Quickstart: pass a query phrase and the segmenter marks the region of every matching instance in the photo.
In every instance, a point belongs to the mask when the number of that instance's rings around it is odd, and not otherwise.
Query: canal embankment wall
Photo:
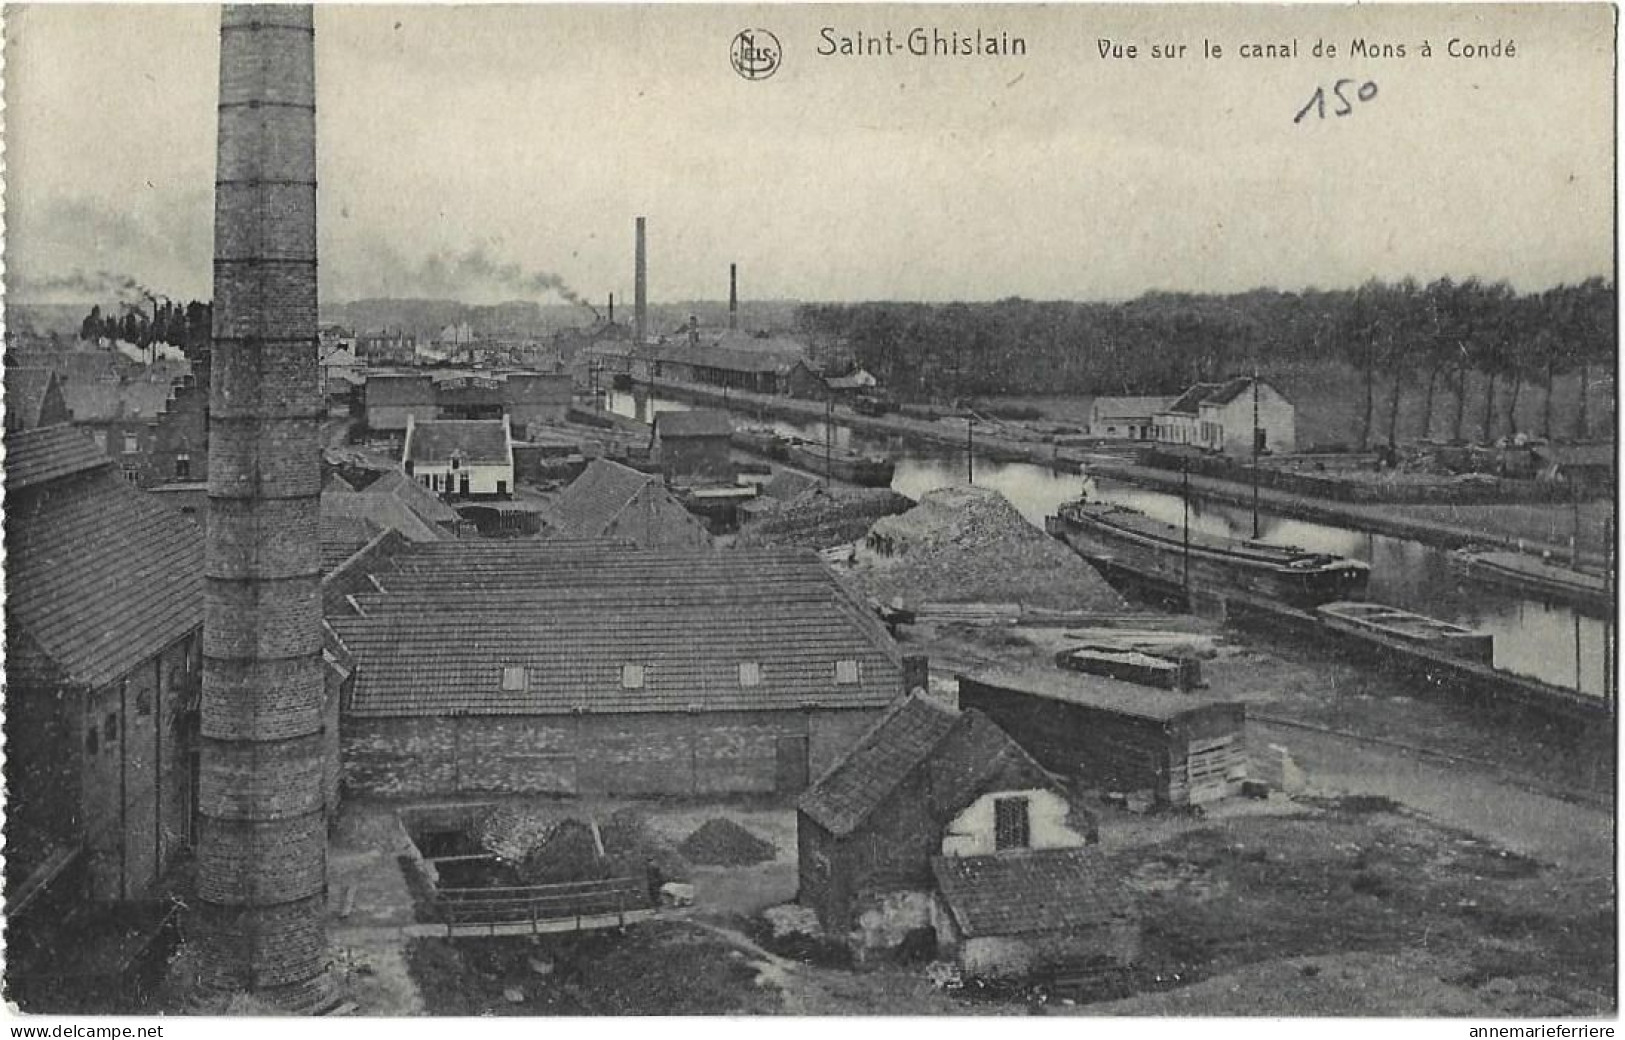
[[[1391,503],[1373,504],[1330,500],[1294,491],[1261,487],[1256,490],[1259,508],[1284,517],[1340,526],[1370,533],[1411,540],[1443,549],[1492,545],[1525,551],[1548,552],[1558,559],[1568,559],[1570,546],[1538,539],[1517,537],[1435,519],[1396,514]],[[644,384],[652,390],[752,414],[809,422],[833,421],[859,433],[899,439],[932,447],[964,450],[967,437],[963,423],[934,422],[893,415],[866,417],[838,404],[831,408],[823,402],[749,393],[664,380],[652,380]],[[1188,485],[1183,473],[1046,442],[1022,441],[978,432],[973,436],[976,455],[995,461],[1018,461],[1070,472],[1082,472],[1157,490],[1179,493]],[[1255,489],[1248,483],[1192,473],[1187,480],[1191,498],[1247,507],[1253,504]],[[1594,553],[1581,553],[1581,563],[1600,567],[1605,561]]]

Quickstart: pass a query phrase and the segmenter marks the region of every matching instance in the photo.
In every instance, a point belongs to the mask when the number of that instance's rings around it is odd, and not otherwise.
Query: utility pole
[[[1252,538],[1256,541],[1261,537],[1259,507],[1260,422],[1259,411],[1259,382],[1257,365],[1255,361],[1252,382],[1253,412],[1252,452]]]
[[[967,449],[966,453],[967,479],[968,484],[974,484],[974,451],[973,432],[974,418],[967,416]]]
[[[832,398],[826,398],[826,421],[825,425],[826,457],[826,464],[825,481],[827,486],[832,486],[832,450],[833,428],[833,411],[834,403]]]
[[[1182,456],[1183,541],[1183,582],[1186,598],[1186,608],[1190,608],[1190,504],[1189,481],[1189,458]]]

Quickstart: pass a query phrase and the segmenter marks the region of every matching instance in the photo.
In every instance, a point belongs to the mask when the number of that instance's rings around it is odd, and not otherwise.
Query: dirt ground
[[[1359,796],[1235,803],[1210,817],[1138,817],[1102,808],[1102,849],[1135,893],[1142,915],[1143,952],[1134,971],[1089,990],[1062,995],[1015,991],[977,1000],[933,988],[923,963],[884,963],[854,970],[795,960],[769,952],[744,935],[736,915],[702,901],[689,916],[587,937],[481,940],[412,939],[405,953],[427,1013],[456,1015],[743,1014],[954,1014],[1566,1016],[1609,1014],[1615,1006],[1611,877],[1582,877],[1436,823],[1385,798]]]
[[[747,867],[692,867],[697,905],[627,931],[587,937],[453,941],[407,935],[412,906],[397,861],[403,839],[390,805],[348,804],[333,843],[334,938],[361,1014],[541,1015],[646,1014],[956,1014],[1561,1016],[1612,1014],[1616,1007],[1613,812],[1572,794],[1589,776],[1556,736],[1523,730],[1407,688],[1402,680],[1231,630],[1185,624],[1214,639],[1218,653],[1203,663],[1210,687],[1194,696],[1243,699],[1250,709],[1249,744],[1285,746],[1309,776],[1302,798],[1232,799],[1197,815],[1138,815],[1100,804],[1100,854],[1112,858],[1135,892],[1142,916],[1143,953],[1134,971],[1092,991],[1048,995],[1014,992],[974,1000],[934,988],[922,963],[882,964],[858,970],[771,953],[749,937],[762,910],[793,899],[797,888],[793,809],[756,803],[635,802],[655,832],[675,846],[710,819],[729,819],[775,847],[772,860]],[[932,655],[935,688],[951,696],[956,667],[1047,659],[1069,640],[1064,629],[923,627],[906,631],[906,645]],[[571,801],[571,813],[609,814],[626,801]]]

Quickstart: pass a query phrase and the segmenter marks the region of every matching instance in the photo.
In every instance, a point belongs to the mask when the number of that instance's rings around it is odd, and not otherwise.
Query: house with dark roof
[[[344,709],[343,733],[346,788],[379,795],[416,797],[505,794],[702,795],[755,794],[794,796],[849,748],[904,690],[904,661],[884,627],[812,552],[640,551],[620,543],[467,540],[406,545],[369,579],[345,578],[353,592],[327,599],[327,620],[354,661],[353,690]]]
[[[1090,419],[1084,432],[1090,436],[1114,439],[1141,440],[1153,440],[1155,417],[1173,404],[1176,399],[1166,396],[1115,396],[1103,395],[1095,398],[1091,404]]]
[[[117,462],[127,481],[145,489],[176,482],[207,481],[208,387],[206,379],[196,381],[190,374],[177,378],[156,366],[151,371],[87,380],[69,378],[60,385],[73,424],[88,431],[107,456]]]
[[[938,956],[955,962],[966,976],[984,979],[1017,978],[1043,972],[1084,972],[1127,967],[1137,960],[1140,948],[1140,918],[1132,893],[1114,867],[1094,851],[1077,847],[1039,850],[1014,850],[987,855],[935,857],[931,863],[936,890],[931,909]]]
[[[5,820],[8,983],[19,977],[56,980],[119,975],[172,909],[163,895],[195,840],[201,787],[197,764],[204,610],[204,530],[153,495],[133,488],[84,430],[57,424],[6,434],[6,815]],[[325,791],[331,808],[337,801],[337,713],[344,676],[330,660],[326,683],[329,740]]]
[[[522,438],[529,430],[562,420],[571,403],[573,388],[571,376],[563,372],[460,370],[433,373],[383,372],[367,373],[359,394],[368,429],[383,432],[404,431],[410,418],[420,423],[441,419],[494,419],[506,416]]]
[[[68,422],[71,418],[56,373],[52,369],[44,367],[8,367],[4,372],[5,429],[9,431],[28,429]]]
[[[554,520],[559,532],[568,537],[586,539],[610,538],[627,540],[641,548],[708,548],[713,544],[703,522],[687,510],[666,488],[661,478],[606,459],[596,459],[562,491],[554,504]]]
[[[1071,802],[1057,780],[983,713],[952,709],[919,692],[895,706],[807,791],[798,804],[799,902],[815,910],[825,934],[860,954],[896,946],[921,929],[933,927],[934,858],[994,856],[1016,851],[1077,848],[1095,840],[1094,818]]]
[[[726,412],[706,409],[656,412],[651,435],[651,455],[666,478],[731,480],[733,475],[731,455],[732,422]]]
[[[1250,459],[1256,447],[1259,453],[1291,453],[1296,447],[1295,406],[1265,380],[1252,378],[1244,375],[1221,383],[1196,383],[1153,419],[1153,438],[1163,443],[1191,445],[1208,452]]]
[[[959,704],[984,712],[1049,769],[1094,787],[1124,793],[1145,793],[1153,805],[1164,808],[1198,805],[1237,794],[1247,773],[1244,702],[1202,700],[1187,693],[1152,688],[1108,678],[1040,667],[983,670],[959,677]]]
[[[472,420],[439,420],[420,422],[409,416],[402,454],[402,467],[405,474],[436,494],[460,498],[493,496],[508,497],[514,489],[513,441],[507,418]]]
[[[199,691],[203,610],[203,533],[197,525],[126,483],[85,431],[61,424],[7,435],[7,544],[7,889],[8,911],[17,911],[72,865],[67,891],[99,901],[139,900],[157,895],[162,877],[191,839],[192,813],[188,750]]]

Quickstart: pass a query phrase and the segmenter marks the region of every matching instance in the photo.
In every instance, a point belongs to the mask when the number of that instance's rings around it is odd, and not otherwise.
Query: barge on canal
[[[1611,613],[1614,608],[1614,597],[1606,577],[1555,564],[1520,552],[1480,549],[1462,549],[1451,553],[1450,561],[1465,570],[1469,577],[1591,612]]]
[[[785,458],[792,464],[817,474],[827,473],[831,478],[866,487],[890,487],[896,466],[889,458],[867,455],[845,448],[792,438],[787,441]]]
[[[1337,633],[1385,647],[1391,646],[1394,640],[1413,648],[1416,654],[1429,661],[1438,654],[1493,666],[1494,639],[1491,634],[1381,604],[1366,602],[1336,602],[1321,605],[1315,609],[1323,625]]]
[[[1104,573],[1144,582],[1165,590],[1197,589],[1222,593],[1239,592],[1274,598],[1284,603],[1307,609],[1332,601],[1358,599],[1364,596],[1369,578],[1369,564],[1345,557],[1228,538],[1182,529],[1120,506],[1081,500],[1061,506],[1056,515],[1046,518],[1046,531],[1073,548]]]

